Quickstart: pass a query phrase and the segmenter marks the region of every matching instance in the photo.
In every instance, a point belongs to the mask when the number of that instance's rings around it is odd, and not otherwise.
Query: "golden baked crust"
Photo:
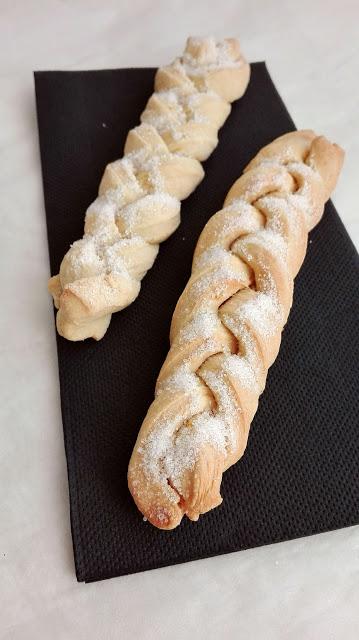
[[[178,526],[184,514],[193,520],[221,503],[220,487],[223,472],[243,455],[247,442],[250,425],[257,408],[259,397],[265,386],[267,372],[278,353],[282,331],[292,304],[293,280],[305,257],[308,233],[321,218],[325,203],[335,186],[343,161],[343,150],[311,131],[297,131],[278,138],[258,153],[229,191],[222,209],[208,221],[196,245],[191,277],[178,302],[173,316],[170,335],[171,347],[158,377],[155,398],[141,427],[129,465],[128,484],[138,508],[151,523],[164,530]]]
[[[180,201],[189,196],[203,178],[204,172],[200,162],[206,159],[218,143],[218,131],[230,113],[230,103],[243,95],[249,81],[250,67],[241,54],[238,41],[232,38],[218,43],[212,38],[189,38],[183,55],[171,64],[158,70],[155,79],[155,91],[149,100],[141,116],[141,124],[130,131],[125,144],[124,157],[107,165],[99,189],[99,196],[86,211],[84,237],[73,244],[62,261],[59,274],[49,280],[49,289],[57,309],[57,327],[60,334],[70,340],[81,340],[90,337],[100,340],[106,331],[113,313],[131,304],[139,294],[141,279],[152,266],[158,252],[159,244],[171,235],[180,224]]]

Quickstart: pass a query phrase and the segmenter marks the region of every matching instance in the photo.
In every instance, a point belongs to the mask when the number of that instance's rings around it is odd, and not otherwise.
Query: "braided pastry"
[[[123,158],[111,163],[106,167],[99,189],[99,196],[86,211],[84,237],[73,244],[62,261],[59,274],[50,279],[49,288],[57,308],[57,328],[60,334],[70,340],[80,340],[90,337],[100,340],[107,330],[112,314],[131,304],[139,294],[141,279],[152,266],[158,252],[159,244],[171,235],[180,224],[180,200],[187,198],[203,178],[204,172],[200,162],[208,158],[218,142],[218,130],[223,125],[231,110],[230,103],[242,96],[248,84],[250,69],[240,51],[238,40],[228,39],[218,43],[212,38],[189,38],[183,55],[168,66],[158,69],[155,78],[155,93],[151,96],[141,117],[141,124],[129,132],[125,145]]]
[[[343,151],[336,145],[310,131],[298,131],[282,136],[261,150],[230,189],[222,209],[208,221],[197,243],[191,277],[178,302],[173,316],[170,335],[171,347],[158,378],[155,398],[143,423],[130,461],[128,475],[129,488],[139,509],[153,525],[163,529],[172,529],[179,524],[185,513],[192,521],[221,503],[220,486],[223,473],[244,454],[251,422],[257,409],[258,399],[264,388],[268,369],[278,354],[282,331],[292,304],[293,280],[305,257],[308,233],[321,218],[325,203],[335,186],[343,160]]]

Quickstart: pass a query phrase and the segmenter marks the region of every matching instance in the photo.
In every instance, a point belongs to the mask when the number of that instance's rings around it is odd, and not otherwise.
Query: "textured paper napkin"
[[[191,258],[199,234],[208,218],[220,208],[229,188],[261,146],[295,127],[263,63],[253,64],[251,82],[245,96],[233,106],[231,115],[221,131],[219,145],[205,165],[206,177],[193,195],[182,204],[182,225],[161,247],[156,263],[143,282],[140,297],[127,309],[115,315],[102,342],[71,343],[57,336],[61,400],[68,471],[73,543],[77,580],[93,581],[276,542],[359,523],[359,442],[358,325],[359,273],[358,256],[332,204],[328,202],[324,218],[311,235],[304,266],[296,280],[294,304],[284,335],[280,353],[270,372],[251,431],[248,448],[243,459],[225,474],[222,486],[223,505],[193,523],[186,520],[173,532],[161,532],[143,521],[128,492],[126,480],[127,467],[136,435],[153,396],[156,377],[167,351],[170,320],[176,302],[190,274]],[[154,69],[125,69],[82,72],[39,72],[35,74],[36,94],[51,272],[55,274],[70,243],[82,236],[85,209],[95,197],[105,164],[121,156],[128,129],[135,126],[153,88]]]

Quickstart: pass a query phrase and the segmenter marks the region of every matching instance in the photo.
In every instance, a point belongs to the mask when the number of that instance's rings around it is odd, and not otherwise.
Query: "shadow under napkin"
[[[182,204],[182,225],[160,248],[159,257],[144,280],[139,298],[128,308],[114,316],[107,333],[101,342],[70,343],[57,335],[62,410],[69,482],[73,542],[77,580],[94,581],[312,534],[359,523],[359,446],[358,321],[359,279],[358,256],[331,202],[327,204],[325,217],[311,234],[305,264],[296,280],[294,305],[284,333],[280,354],[269,373],[266,387],[251,429],[248,448],[243,459],[225,474],[222,486],[223,505],[191,524],[186,518],[176,531],[162,532],[143,522],[127,490],[126,471],[135,439],[152,397],[157,375],[168,349],[169,326],[175,304],[190,274],[192,254],[200,232],[208,218],[221,207],[227,191],[248,162],[263,145],[295,127],[263,63],[253,64],[251,81],[245,96],[233,106],[232,113],[221,131],[219,146],[205,164],[206,177],[193,195]],[[38,119],[51,270],[55,274],[70,243],[82,236],[85,210],[95,196],[105,165],[121,155],[128,130],[136,124],[153,87],[154,69],[128,69],[84,72],[39,72],[35,74]]]

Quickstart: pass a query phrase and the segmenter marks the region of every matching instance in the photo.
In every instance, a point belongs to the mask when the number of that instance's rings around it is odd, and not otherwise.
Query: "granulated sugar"
[[[254,329],[258,333],[265,338],[269,338],[277,332],[281,324],[281,313],[277,302],[273,296],[265,293],[257,293],[254,298],[243,303],[240,307],[240,316],[250,324]]]
[[[220,323],[217,312],[213,310],[207,311],[200,311],[191,319],[189,323],[185,325],[175,337],[176,343],[183,344],[200,339],[204,339],[214,335]]]
[[[179,59],[179,63],[184,67],[186,73],[189,77],[206,75],[208,72],[228,68],[237,68],[243,66],[243,61],[241,57],[233,57],[233,54],[226,41],[216,43],[213,39],[207,37],[207,52],[203,52],[202,56],[198,58],[193,55],[187,50],[184,52],[183,56]],[[191,42],[197,46],[201,46],[202,42],[200,39],[190,38]]]
[[[251,236],[247,237],[247,241],[250,237],[254,245],[258,245],[262,247],[270,253],[276,258],[279,258],[283,264],[283,268],[286,268],[286,262],[287,258],[288,248],[287,244],[284,238],[277,232],[272,229],[268,228],[263,229],[259,230]]]
[[[248,360],[244,357],[234,354],[229,354],[223,360],[223,370],[236,380],[239,387],[243,387],[250,390],[258,392],[258,387],[255,372],[251,366],[249,358]]]
[[[184,363],[179,367],[178,367],[174,373],[167,378],[165,380],[159,387],[159,392],[167,391],[188,393],[186,392],[194,393],[201,388],[201,382],[197,375],[190,370],[189,366]]]
[[[120,217],[126,228],[126,235],[131,236],[135,229],[138,234],[138,225],[145,224],[147,219],[150,226],[155,222],[166,222],[179,214],[180,208],[180,202],[174,197],[162,192],[147,195],[143,198],[123,207],[120,211],[117,217]]]

